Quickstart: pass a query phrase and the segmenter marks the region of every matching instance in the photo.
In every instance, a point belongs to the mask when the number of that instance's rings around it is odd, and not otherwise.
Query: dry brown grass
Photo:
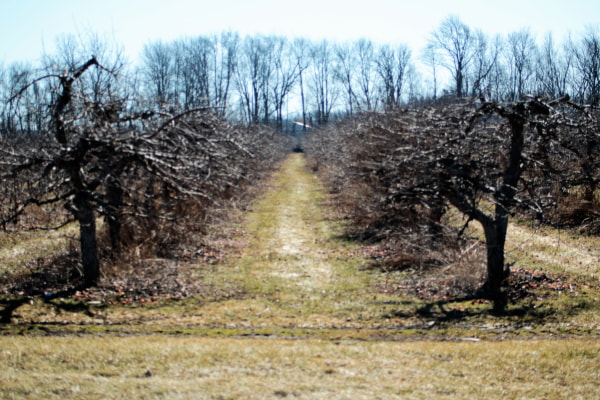
[[[600,351],[600,342],[592,340],[481,342],[378,342],[254,339],[221,339],[147,336],[139,337],[87,337],[77,338],[34,338],[20,337],[0,338],[0,397],[8,399],[80,399],[164,398],[175,399],[265,399],[272,398],[329,399],[433,399],[488,399],[525,398],[555,400],[560,399],[592,399],[600,396],[600,373],[596,362]]]
[[[530,222],[515,220],[509,224],[505,249],[508,262],[524,268],[541,270],[556,273],[564,273],[583,276],[595,281],[600,284],[600,237],[591,235],[579,235],[576,229],[559,229]],[[483,231],[479,223],[471,222],[469,225],[468,234],[483,241]],[[452,218],[456,218],[455,214]]]

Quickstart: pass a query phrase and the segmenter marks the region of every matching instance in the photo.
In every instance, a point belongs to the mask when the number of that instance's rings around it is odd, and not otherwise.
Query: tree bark
[[[85,287],[96,286],[100,277],[100,267],[97,249],[96,225],[94,212],[89,200],[84,193],[76,194],[75,200],[75,204],[77,211],[77,217],[80,229],[80,237],[81,259],[83,271]]]
[[[459,66],[457,71],[456,74],[456,96],[460,98],[461,97],[463,96],[463,74],[462,67]]]
[[[119,253],[121,248],[121,225],[119,216],[119,212],[122,206],[123,200],[123,189],[117,179],[113,178],[110,178],[107,183],[108,214],[106,220],[108,227],[110,240],[112,249],[115,253]]]
[[[508,163],[504,172],[502,187],[495,197],[495,218],[482,221],[486,237],[487,253],[487,269],[488,275],[486,283],[487,296],[494,302],[494,312],[500,313],[505,311],[507,303],[507,294],[502,290],[505,285],[510,272],[504,265],[504,248],[508,225],[509,211],[513,205],[518,183],[522,173],[524,138],[524,130],[525,120],[516,113],[508,113],[504,115],[509,119],[511,130],[511,138]]]
[[[505,286],[508,275],[505,265],[504,247],[505,243],[507,229],[508,219],[504,217],[499,220],[491,220],[484,224],[484,229],[486,241],[487,255],[487,279],[484,288],[486,293],[486,297],[493,301],[493,312],[500,313],[505,310],[507,303],[507,295],[503,288]]]

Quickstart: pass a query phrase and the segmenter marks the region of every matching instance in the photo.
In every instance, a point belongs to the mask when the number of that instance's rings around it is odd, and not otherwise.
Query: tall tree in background
[[[271,62],[271,54],[274,44],[272,37],[262,36],[249,37],[249,36],[243,39],[239,56],[239,68],[236,69],[236,83],[242,109],[247,121],[252,123],[267,122],[271,111],[270,107],[269,84],[273,70],[273,66]]]
[[[357,71],[358,86],[360,91],[361,102],[363,106],[362,108],[369,111],[376,108],[376,94],[374,89],[375,83],[374,69],[375,57],[375,46],[370,40],[364,39],[359,39],[354,46],[354,52],[356,53]]]
[[[534,70],[535,61],[537,57],[537,49],[534,38],[529,29],[523,29],[519,31],[509,34],[507,41],[507,58],[508,68],[510,72],[510,96],[511,100],[518,100],[525,94],[530,92]]]
[[[596,28],[588,27],[584,35],[578,43],[571,44],[572,51],[575,59],[575,68],[578,74],[580,85],[576,88],[577,92],[576,96],[579,100],[590,104],[596,106],[600,104],[600,31]]]
[[[403,45],[393,48],[389,45],[385,45],[380,47],[375,60],[376,69],[380,79],[381,91],[383,95],[383,104],[386,109],[391,109],[397,107],[401,104],[402,100],[403,89],[406,84],[407,76],[409,70],[411,53],[409,48]]]
[[[335,45],[335,51],[337,63],[337,67],[336,71],[337,77],[344,89],[346,97],[346,113],[350,115],[354,113],[356,105],[358,107],[358,100],[355,92],[354,85],[356,70],[356,65],[357,63],[356,56],[353,52],[351,46],[347,43],[342,44]]]
[[[472,74],[471,96],[478,96],[485,95],[485,97],[490,98],[492,94],[492,90],[491,77],[497,65],[502,46],[500,37],[494,38],[491,42],[480,29],[474,32],[475,38],[475,51],[472,64]]]
[[[238,34],[231,32],[225,32],[213,38],[213,42],[216,43],[216,50],[213,54],[213,59],[211,64],[212,78],[212,88],[213,104],[216,108],[216,112],[223,116],[225,115],[227,106],[229,106],[236,68],[238,67],[238,55],[240,38]]]
[[[553,97],[561,97],[567,94],[568,87],[573,63],[573,56],[571,51],[561,51],[556,45],[551,33],[547,33],[538,53],[538,61],[536,67],[536,74],[537,92],[546,96]]]
[[[201,106],[207,106],[211,105],[212,96],[211,95],[210,63],[216,50],[214,42],[207,37],[198,37],[191,39],[186,39],[175,42],[174,56],[176,60],[175,64],[176,82],[178,102],[183,109],[189,109]]]
[[[456,96],[461,97],[465,95],[465,87],[467,72],[473,59],[475,52],[475,38],[470,28],[466,25],[456,16],[450,16],[443,20],[439,27],[433,31],[428,43],[439,52],[441,64],[451,72],[455,82],[455,90]]]
[[[127,90],[160,109],[163,105],[176,106],[183,110],[201,106],[211,106],[222,116],[258,123],[283,124],[285,109],[302,116],[303,124],[308,125],[308,112],[319,122],[326,122],[332,112],[352,114],[359,110],[380,110],[397,106],[404,102],[436,99],[443,88],[457,96],[483,96],[487,99],[515,100],[528,93],[541,94],[557,97],[569,93],[577,102],[600,103],[600,80],[598,70],[600,55],[598,29],[588,28],[579,38],[570,40],[563,46],[557,45],[549,34],[538,49],[532,33],[527,29],[511,33],[504,39],[488,37],[480,30],[470,28],[455,16],[448,16],[432,33],[421,57],[429,72],[418,71],[410,62],[411,50],[406,46],[376,45],[366,38],[342,44],[324,41],[315,43],[305,39],[297,39],[290,43],[285,37],[258,35],[243,37],[231,32],[148,44],[143,49],[137,74],[128,73],[129,78],[138,80],[136,85],[128,85]],[[32,85],[17,102],[3,108],[0,124],[3,128],[15,126],[30,133],[39,129],[41,112],[35,113],[37,120],[32,120],[27,108],[49,104],[50,94],[58,89],[47,81]],[[59,41],[60,59],[45,58],[44,65],[57,64],[74,70],[82,58],[92,54],[105,61],[104,52],[122,52],[116,45],[108,45],[94,35],[86,35],[64,35]],[[11,97],[9,91],[36,69],[21,63],[4,68],[4,99]],[[91,70],[83,76],[87,87],[94,87],[97,102],[105,93],[115,93],[99,80],[98,70]],[[122,61],[122,65],[110,64],[106,68],[117,71],[125,71],[127,65]],[[452,77],[448,82],[442,81],[440,69],[447,69]],[[88,43],[83,56],[82,38]]]
[[[434,45],[430,42],[425,48],[422,53],[421,58],[425,65],[431,67],[432,87],[432,97],[435,101],[437,99],[438,83],[437,79],[438,73],[437,69],[439,62],[439,57],[436,50]]]
[[[175,105],[184,110],[205,106],[212,106],[220,114],[224,116],[231,96],[235,73],[238,62],[239,35],[231,33],[224,33],[219,36],[202,36],[177,40],[169,43],[157,42],[147,44],[144,48],[140,70],[145,84],[145,90],[142,95],[158,105],[165,104]]]
[[[5,81],[0,83],[3,87],[3,97],[7,99],[14,98],[14,102],[7,102],[1,113],[0,130],[0,135],[12,135],[16,133],[28,135],[29,136],[40,133],[43,127],[43,115],[41,112],[49,100],[50,90],[43,82],[36,82],[23,91],[20,96],[15,97],[20,90],[29,82],[33,79],[34,70],[30,65],[23,63],[14,63],[4,72]],[[36,113],[29,112],[36,109]]]
[[[310,43],[305,39],[299,39],[295,39],[293,43],[293,50],[292,50],[295,62],[298,68],[298,81],[300,93],[300,100],[302,120],[302,130],[306,132],[307,122],[306,102],[305,95],[305,72],[309,66]]]
[[[311,64],[310,79],[310,87],[315,109],[315,116],[318,124],[323,124],[328,122],[332,110],[338,98],[339,93],[336,85],[334,63],[334,55],[331,44],[324,40],[311,48],[310,57]]]
[[[288,97],[297,82],[299,70],[299,65],[294,59],[292,50],[287,40],[283,37],[273,37],[274,44],[272,53],[273,75],[269,83],[269,91],[272,97],[272,101],[275,112],[277,126],[281,128],[283,125],[283,111]]]
[[[144,45],[142,56],[142,69],[146,86],[151,97],[158,105],[172,103],[176,94],[174,93],[175,85],[175,61],[172,47],[168,44],[160,41]]]

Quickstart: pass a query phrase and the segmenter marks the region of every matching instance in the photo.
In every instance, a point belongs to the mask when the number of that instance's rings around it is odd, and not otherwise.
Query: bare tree
[[[363,108],[369,111],[377,107],[376,103],[375,88],[375,73],[374,69],[375,63],[375,47],[373,43],[366,39],[359,39],[354,46],[357,59],[356,60],[358,67],[358,77],[357,75],[362,100]]]
[[[31,181],[31,186],[38,186],[31,197],[22,199],[22,203],[13,207],[14,212],[8,216],[8,220],[16,218],[31,204],[43,205],[71,199],[69,209],[79,224],[82,262],[86,284],[91,285],[96,283],[100,273],[96,239],[96,224],[92,206],[91,194],[98,184],[94,179],[88,182],[84,160],[91,145],[89,138],[71,136],[70,125],[76,121],[66,116],[72,112],[72,103],[74,98],[78,100],[76,84],[79,78],[92,66],[100,67],[96,59],[92,58],[84,64],[73,70],[60,74],[54,74],[43,77],[57,79],[60,83],[60,91],[52,108],[51,121],[55,142],[50,142],[39,152],[22,152],[10,147],[4,151],[7,163],[11,168],[3,180],[22,171],[32,176],[39,175]],[[48,182],[50,174],[61,178],[58,182]],[[26,91],[28,85],[21,90]],[[11,100],[18,98],[19,94]]]
[[[176,90],[178,99],[177,103],[184,109],[190,109],[202,106],[208,106],[212,104],[212,99],[210,87],[211,83],[210,68],[210,64],[214,56],[215,48],[215,43],[208,38],[202,36],[191,39],[181,40],[173,43],[173,56],[175,59],[175,64],[174,76],[176,83]]]
[[[464,89],[468,70],[475,54],[475,38],[470,28],[466,25],[456,16],[450,16],[443,20],[439,27],[434,31],[429,39],[429,44],[439,52],[441,65],[448,69],[454,78],[456,95],[461,98],[465,93]]]
[[[335,83],[335,78],[333,64],[334,56],[331,44],[326,41],[322,41],[311,48],[310,57],[311,62],[310,75],[310,87],[313,98],[315,109],[317,124],[324,124],[328,122],[332,110],[337,100],[339,93]]]
[[[499,35],[491,43],[486,36],[480,29],[474,32],[475,38],[475,51],[472,64],[472,80],[471,95],[476,96],[482,95],[489,97],[492,92],[491,83],[490,79],[497,64],[502,47]]]
[[[568,97],[546,102],[538,98],[529,98],[519,102],[508,104],[485,102],[477,108],[451,106],[442,110],[439,122],[425,117],[426,123],[437,127],[425,134],[431,138],[439,134],[437,143],[428,149],[434,153],[439,152],[437,156],[406,154],[409,159],[421,159],[425,164],[419,164],[428,174],[412,188],[418,191],[434,190],[429,194],[443,197],[471,219],[478,221],[484,229],[487,251],[487,279],[483,291],[494,303],[494,309],[499,312],[504,310],[507,300],[504,288],[509,272],[505,264],[504,251],[509,216],[518,208],[534,210],[541,214],[552,202],[548,196],[550,182],[561,181],[563,185],[568,185],[566,176],[573,167],[567,160],[582,159],[576,152],[570,138],[573,132],[580,133],[579,144],[584,143],[583,148],[598,147],[592,127],[596,125],[580,107],[569,102]],[[494,206],[490,211],[486,206],[488,200]],[[498,123],[499,116],[505,123]]]
[[[539,52],[539,57],[536,70],[536,80],[538,84],[537,92],[550,97],[561,97],[567,94],[569,79],[573,65],[573,54],[569,51],[561,51],[555,44],[552,34],[548,33],[545,38]]]
[[[354,88],[356,57],[351,47],[348,43],[335,45],[335,51],[337,59],[337,71],[338,79],[344,88],[346,95],[346,106],[347,112],[350,116],[354,113],[355,105],[357,105],[358,101]]]
[[[292,91],[298,79],[299,65],[294,60],[292,51],[286,39],[282,37],[276,37],[272,54],[274,67],[274,73],[269,83],[270,89],[273,100],[277,124],[281,128],[283,124],[283,112],[285,103],[289,95]]]
[[[437,99],[438,84],[437,79],[438,73],[437,68],[439,64],[438,56],[436,50],[436,49],[432,43],[429,43],[425,48],[422,53],[421,57],[424,63],[431,68],[432,76],[432,80],[433,100]]]
[[[181,39],[169,43],[157,42],[146,45],[143,53],[141,71],[145,81],[146,89],[145,97],[151,99],[159,106],[166,104],[176,105],[185,110],[205,106],[213,106],[221,115],[225,115],[231,95],[236,69],[238,64],[239,38],[235,33],[224,33],[219,36],[200,36],[193,38]]]
[[[217,43],[212,64],[213,86],[212,92],[213,99],[213,103],[217,108],[217,112],[222,115],[225,115],[226,106],[228,106],[231,95],[236,69],[238,65],[238,55],[240,38],[237,34],[230,32],[226,32],[221,34],[218,38],[212,40]]]
[[[600,104],[600,31],[596,28],[588,27],[585,33],[579,43],[571,44],[571,50],[575,60],[575,68],[577,71],[579,80],[577,90],[577,98],[583,101],[595,106]]]
[[[399,268],[424,262],[418,258],[430,257],[430,266],[439,265],[443,258],[430,255],[433,249],[443,253],[451,243],[446,232],[453,232],[452,228],[444,226],[441,218],[450,203],[467,217],[465,228],[472,219],[481,224],[484,230],[487,253],[486,281],[479,294],[493,301],[495,312],[502,312],[507,304],[506,284],[510,271],[506,264],[504,251],[509,218],[518,210],[543,216],[557,204],[556,187],[564,189],[574,185],[596,188],[600,149],[597,136],[598,122],[587,109],[570,102],[567,97],[553,100],[529,97],[518,102],[504,103],[481,100],[458,100],[450,104],[366,114],[348,119],[309,138],[317,143],[305,145],[321,157],[318,162],[329,159],[326,170],[344,202],[354,202],[355,215],[353,219],[357,224],[364,223],[367,230],[360,231],[362,237],[399,237],[396,242],[403,243]],[[454,238],[462,232],[457,229]],[[427,254],[420,257],[416,252]]]
[[[174,59],[173,48],[169,44],[161,42],[154,43],[145,45],[142,53],[143,73],[149,97],[153,99],[158,105],[175,103],[175,66],[176,60]]]
[[[395,49],[390,46],[385,45],[380,47],[377,55],[375,61],[377,72],[379,76],[381,84],[381,90],[383,94],[383,101],[386,109],[391,109],[397,107],[401,104],[404,87],[406,83],[406,77],[409,70],[411,53],[407,46],[402,45]]]
[[[34,145],[26,146],[20,140],[4,141],[1,149],[3,190],[15,186],[7,185],[16,179],[26,192],[11,197],[14,201],[11,211],[3,215],[3,223],[14,221],[32,205],[45,206],[62,203],[72,217],[65,215],[63,223],[74,220],[79,224],[81,256],[85,286],[96,285],[100,276],[100,263],[98,253],[96,218],[99,213],[117,222],[110,227],[111,233],[117,229],[124,198],[135,199],[146,176],[162,184],[167,203],[181,197],[196,198],[212,201],[225,194],[238,183],[242,173],[236,160],[236,154],[253,155],[233,140],[235,132],[204,108],[188,110],[175,114],[140,110],[133,100],[105,93],[101,102],[94,97],[95,89],[84,87],[84,76],[98,69],[104,72],[101,81],[109,81],[116,92],[119,85],[117,74],[101,65],[95,57],[72,70],[59,68],[31,82],[20,91],[12,101],[36,82],[51,80],[58,82],[56,95],[50,109],[48,130],[52,135],[41,137]],[[136,213],[136,202],[132,201],[128,206]],[[146,201],[151,198],[152,192],[146,192]]]
[[[243,111],[247,120],[252,123],[268,122],[269,118],[273,111],[269,89],[269,85],[274,69],[271,52],[274,49],[275,43],[272,37],[262,36],[251,37],[249,36],[243,40],[239,63],[239,67],[236,71],[236,82]]]
[[[17,101],[13,102],[7,103],[2,112],[2,130],[5,135],[12,135],[18,132],[22,134],[29,134],[40,130],[39,119],[37,124],[34,120],[33,114],[28,111],[32,107],[36,108],[44,105],[41,92],[40,83],[36,84],[24,91]],[[4,82],[4,97],[8,99],[12,98],[26,83],[30,81],[33,71],[29,65],[18,63],[14,63],[6,72],[6,82]]]
[[[534,76],[534,66],[537,55],[537,49],[534,38],[529,29],[523,29],[508,35],[508,42],[507,55],[510,74],[510,83],[511,87],[510,91],[512,100],[518,100],[525,94],[530,92],[529,84],[533,83],[531,78]]]
[[[302,127],[303,131],[306,131],[307,123],[307,117],[305,95],[305,89],[304,80],[305,72],[309,66],[310,43],[305,39],[296,39],[293,44],[293,52],[296,64],[298,67],[298,80],[300,92],[300,100],[302,116]]]

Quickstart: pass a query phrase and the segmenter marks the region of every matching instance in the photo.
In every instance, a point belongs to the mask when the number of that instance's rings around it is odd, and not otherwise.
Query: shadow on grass
[[[555,321],[559,315],[559,311],[555,308],[551,306],[540,307],[539,305],[532,302],[519,302],[511,304],[504,310],[500,312],[493,310],[492,306],[484,308],[470,308],[458,309],[448,307],[450,302],[433,302],[417,309],[417,314],[422,317],[441,323],[450,323],[467,322],[471,320],[482,320],[489,319],[495,321],[504,321],[508,324],[517,326],[522,324],[535,325],[542,325],[550,321]]]
[[[428,322],[433,326],[442,324],[451,325],[457,323],[473,321],[481,321],[488,318],[496,320],[506,319],[508,323],[517,325],[521,323],[534,324],[542,324],[550,319],[555,319],[559,314],[559,310],[549,305],[543,306],[530,302],[525,301],[513,303],[500,313],[494,311],[490,303],[488,308],[476,303],[482,299],[470,297],[468,298],[423,302],[416,300],[412,301],[408,300],[402,301],[385,302],[386,305],[396,305],[401,309],[391,312],[385,317],[402,318],[407,319],[417,317]],[[471,307],[464,302],[473,303]]]
[[[59,311],[83,313],[88,316],[92,317],[94,315],[90,309],[90,306],[80,301],[70,302],[53,301],[56,299],[64,299],[72,297],[76,293],[77,289],[72,289],[57,293],[56,293],[51,296],[44,296],[11,298],[7,298],[0,300],[0,306],[2,309],[0,312],[0,324],[10,324],[14,314],[20,307],[37,299],[41,299],[44,304],[50,305]]]

